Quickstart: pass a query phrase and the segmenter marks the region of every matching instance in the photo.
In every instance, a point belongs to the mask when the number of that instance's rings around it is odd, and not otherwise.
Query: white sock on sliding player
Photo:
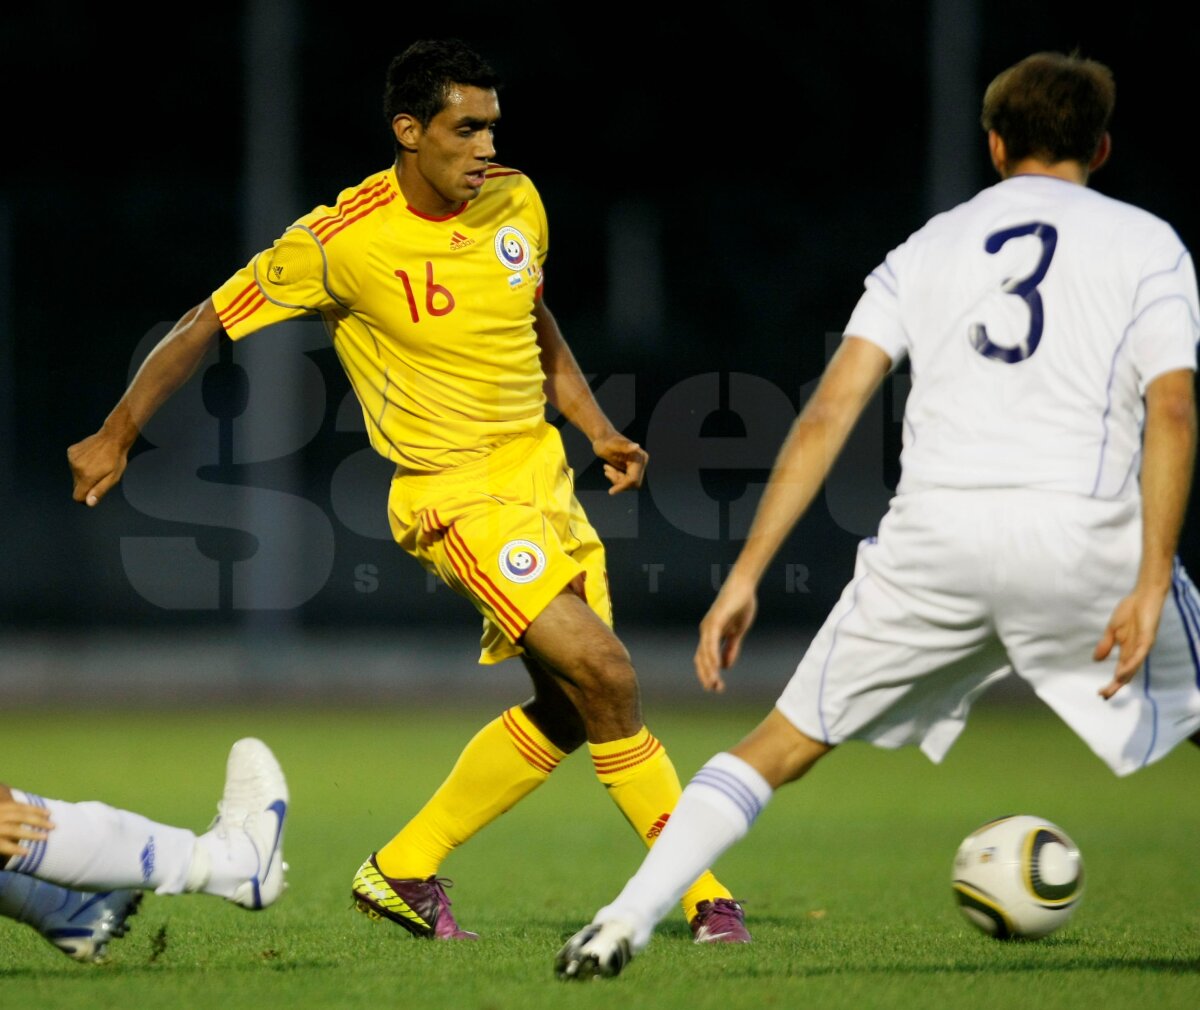
[[[13,789],[14,800],[47,809],[55,826],[45,839],[26,843],[27,855],[11,857],[6,869],[67,887],[87,890],[152,889],[163,895],[198,889],[207,873],[207,867],[192,867],[197,835],[188,830],[158,823],[140,815],[95,801],[76,803],[50,799]]]

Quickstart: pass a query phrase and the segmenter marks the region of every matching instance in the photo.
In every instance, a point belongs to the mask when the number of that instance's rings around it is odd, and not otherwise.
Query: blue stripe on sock
[[[729,772],[716,768],[705,766],[698,771],[690,783],[712,789],[723,795],[737,806],[746,818],[748,824],[752,824],[762,810],[762,805],[751,789]]]

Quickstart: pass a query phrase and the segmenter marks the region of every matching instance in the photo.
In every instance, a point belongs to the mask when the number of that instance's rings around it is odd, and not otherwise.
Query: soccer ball
[[[988,822],[964,838],[954,858],[952,885],[959,908],[966,919],[985,933],[997,939],[1032,939],[1043,937],[1063,926],[1072,916],[1082,896],[1084,879],[1082,858],[1078,847],[1060,827],[1042,818],[1029,815],[1012,815]]]

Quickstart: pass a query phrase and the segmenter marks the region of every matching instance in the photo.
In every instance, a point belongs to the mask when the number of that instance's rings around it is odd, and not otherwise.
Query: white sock
[[[192,831],[153,822],[143,816],[93,801],[78,803],[49,799],[13,789],[13,799],[47,809],[55,826],[44,840],[27,843],[28,855],[10,857],[6,869],[67,887],[95,891],[122,889],[153,889],[162,895],[197,889],[200,883],[192,869],[196,837]]]
[[[259,855],[248,834],[242,831],[217,828],[196,837],[196,861],[203,864],[205,871],[205,881],[199,889],[205,893],[231,899],[234,893],[259,867]]]
[[[633,949],[636,954],[647,945],[657,924],[677,906],[687,888],[733,844],[744,837],[773,793],[765,779],[746,762],[727,752],[713,756],[688,783],[662,832],[637,871],[614,901],[597,912],[592,922],[599,923],[616,920],[631,924],[634,928]]]

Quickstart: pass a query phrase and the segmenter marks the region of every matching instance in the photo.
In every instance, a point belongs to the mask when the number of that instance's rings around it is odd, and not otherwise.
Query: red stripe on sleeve
[[[231,315],[239,311],[243,300],[258,290],[257,280],[251,280],[249,284],[230,301],[230,302],[223,310],[218,312],[218,317],[222,322]]]
[[[222,326],[227,332],[232,328],[250,317],[260,308],[266,304],[266,298],[260,293],[256,298],[251,300],[245,308],[231,318],[222,321]]]
[[[339,202],[334,213],[321,218],[311,223],[309,227],[315,233],[319,233],[323,229],[329,227],[334,222],[344,217],[347,212],[379,196],[388,189],[388,183],[386,177],[373,185],[361,188],[345,200]]]
[[[326,244],[340,231],[376,210],[391,203],[395,198],[394,192],[387,195],[354,215],[349,217],[319,236],[322,245]]]

